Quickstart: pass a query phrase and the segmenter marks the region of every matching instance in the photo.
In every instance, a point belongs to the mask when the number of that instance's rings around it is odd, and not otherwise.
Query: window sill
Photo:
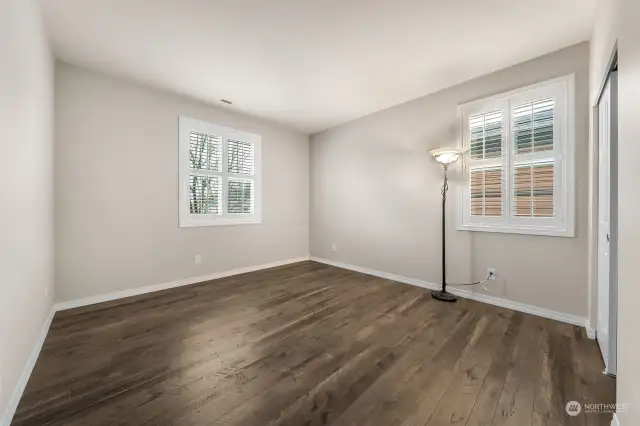
[[[257,218],[245,219],[232,218],[230,219],[221,219],[213,221],[211,220],[188,220],[180,222],[180,228],[197,227],[222,226],[239,225],[252,225],[261,224],[262,220]]]
[[[566,237],[570,238],[575,236],[573,229],[566,229],[549,227],[519,226],[504,226],[492,225],[470,224],[458,225],[457,230],[462,231],[500,233],[545,236]]]

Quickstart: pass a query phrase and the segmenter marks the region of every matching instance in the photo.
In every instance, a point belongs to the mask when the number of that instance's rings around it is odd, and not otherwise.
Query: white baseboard
[[[53,306],[44,324],[40,335],[35,345],[18,383],[15,388],[6,410],[0,421],[0,426],[9,426],[12,420],[40,352],[50,326],[55,312],[64,310],[123,298],[188,285],[231,276],[309,260],[309,255],[275,262],[230,270],[153,285],[94,296],[58,303]]]
[[[0,420],[0,426],[9,426],[12,420],[37,360],[41,350],[56,310],[54,305],[50,311],[43,325],[39,336],[33,348],[28,360],[18,381],[15,387],[4,414]]]
[[[202,282],[304,261],[309,259],[334,266],[429,289],[438,289],[439,285],[421,280],[415,279],[321,258],[305,256],[281,261],[241,268],[142,287],[58,303],[51,310],[44,324],[41,332],[18,383],[15,388],[4,415],[0,422],[0,426],[9,426],[36,362],[50,326],[55,312],[59,311],[133,296]],[[459,289],[451,289],[452,293],[462,297],[568,323],[587,327],[587,320],[584,318],[492,296],[485,295]],[[615,414],[611,426],[620,426]],[[587,334],[591,337],[591,331],[595,335],[595,330],[587,328]]]
[[[258,265],[219,272],[162,283],[104,294],[78,299],[58,303],[55,305],[56,311],[60,311],[85,306],[124,298],[179,287],[231,276],[270,268],[299,262],[309,260],[308,256],[295,258]]]
[[[588,338],[593,340],[596,339],[596,329],[595,329],[591,327],[588,324],[585,326],[587,335]]]
[[[587,335],[590,332],[586,318],[535,306],[513,301],[506,299],[473,292],[458,288],[447,288],[450,292],[460,297],[474,300],[485,303],[510,309],[583,327],[587,328]],[[405,277],[398,275],[335,261],[312,256],[309,258],[314,261],[379,277],[432,290],[440,289],[440,285],[417,279]]]
[[[621,426],[618,418],[616,414],[617,413],[613,413],[613,417],[612,419],[611,426]]]

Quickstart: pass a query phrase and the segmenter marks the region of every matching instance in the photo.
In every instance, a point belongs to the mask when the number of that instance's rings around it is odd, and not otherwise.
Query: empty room
[[[1,0],[0,5],[0,183],[2,198],[0,235],[0,426],[235,425],[280,426],[640,426],[640,345],[637,273],[640,199],[635,183],[640,180],[640,3],[634,0],[457,0]]]

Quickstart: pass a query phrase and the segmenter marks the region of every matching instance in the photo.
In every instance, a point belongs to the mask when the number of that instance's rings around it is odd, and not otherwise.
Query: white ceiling
[[[43,0],[46,19],[55,55],[63,61],[163,88],[220,106],[221,97],[236,103],[229,108],[288,124],[307,133],[313,133],[587,39],[590,34],[596,0],[185,0]]]

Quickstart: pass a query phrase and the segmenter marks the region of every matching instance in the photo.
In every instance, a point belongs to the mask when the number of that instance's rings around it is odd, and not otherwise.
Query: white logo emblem
[[[575,401],[569,401],[566,405],[565,409],[566,409],[567,414],[571,416],[575,416],[579,415],[582,409],[581,405],[579,402]]]

